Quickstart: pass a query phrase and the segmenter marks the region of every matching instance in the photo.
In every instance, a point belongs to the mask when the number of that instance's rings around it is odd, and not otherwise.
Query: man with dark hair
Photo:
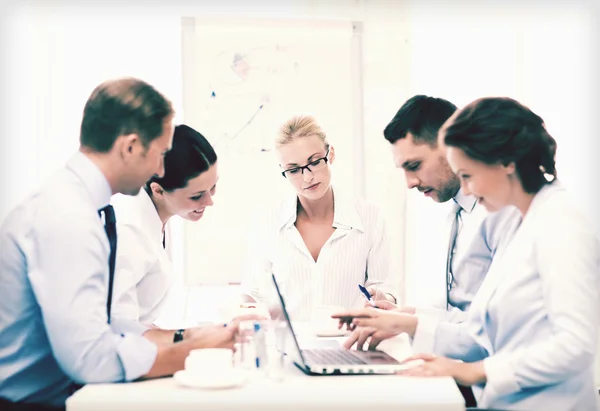
[[[445,149],[438,141],[438,131],[458,108],[447,100],[417,94],[405,102],[384,130],[384,137],[390,142],[396,167],[404,169],[408,189],[415,188],[440,204],[452,200],[452,209],[449,216],[448,227],[449,238],[446,265],[446,298],[440,307],[397,307],[384,301],[377,304],[383,308],[394,309],[408,314],[405,321],[413,340],[413,349],[423,352],[432,352],[435,331],[439,321],[461,322],[466,319],[466,313],[486,274],[497,248],[511,235],[520,221],[519,211],[511,207],[489,216],[484,207],[478,205],[478,198],[461,193],[459,178],[452,172],[446,160]],[[356,341],[359,337],[357,332],[348,342]]]
[[[356,343],[359,350],[369,339],[369,347],[374,348],[384,339],[400,333],[407,333],[412,339],[413,352],[433,353],[436,332],[439,324],[459,323],[466,320],[467,311],[485,276],[497,249],[513,234],[521,219],[518,209],[509,207],[490,216],[474,196],[462,194],[459,179],[452,171],[446,159],[445,147],[438,143],[438,132],[458,108],[448,100],[422,95],[416,95],[405,102],[384,130],[384,137],[390,143],[396,167],[403,169],[408,188],[415,188],[438,203],[444,203],[452,200],[452,207],[449,217],[449,237],[446,264],[446,297],[441,306],[419,307],[398,307],[386,301],[377,302],[377,307],[400,312],[394,321],[396,333],[383,332],[374,327],[365,326],[356,328],[344,345],[349,349]],[[357,316],[372,316],[373,310],[366,309],[339,313],[345,319]],[[468,406],[474,406],[476,402],[470,388],[459,386]],[[361,320],[366,323],[372,320]]]
[[[438,131],[449,117],[457,110],[456,106],[447,100],[421,95],[417,95],[408,100],[399,110],[384,131],[384,136],[392,145],[393,156],[397,167],[404,170],[408,188],[416,188],[427,196],[440,203],[448,201],[458,193],[460,186],[459,180],[452,172],[445,159],[445,152],[438,147],[437,140]]]
[[[199,329],[176,344],[172,343],[174,333],[149,329],[135,322],[111,318],[111,303],[117,240],[114,211],[108,203],[114,193],[136,194],[152,176],[164,174],[163,156],[171,148],[173,132],[173,110],[169,101],[150,85],[140,80],[125,77],[98,85],[89,98],[84,109],[79,151],[35,193],[13,210],[0,227],[0,296],[0,409],[19,410],[64,409],[66,399],[80,383],[132,381],[139,378],[169,375],[181,369],[190,350],[205,347],[232,347],[237,326]]]

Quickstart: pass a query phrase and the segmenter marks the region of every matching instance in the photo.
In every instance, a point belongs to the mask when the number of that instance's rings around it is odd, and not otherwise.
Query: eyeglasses
[[[328,159],[329,149],[327,151],[324,157],[318,158],[303,166],[300,166],[288,169],[282,172],[283,177],[290,179],[300,178],[303,174],[305,169],[311,172],[317,171],[325,167],[328,163]]]

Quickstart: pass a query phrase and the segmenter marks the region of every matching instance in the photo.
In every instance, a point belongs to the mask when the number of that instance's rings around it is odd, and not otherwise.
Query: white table
[[[307,376],[292,364],[288,364],[283,381],[275,381],[266,379],[249,382],[243,387],[224,390],[198,390],[180,387],[172,378],[166,378],[133,383],[111,384],[93,384],[85,386],[67,400],[67,411],[97,411],[111,409],[136,410],[156,410],[247,411],[251,410],[264,411],[327,410],[364,411],[376,408],[380,411],[465,411],[464,400],[452,378],[413,378],[397,376]],[[410,353],[410,345],[404,335],[382,343],[381,349],[398,359],[406,358]]]

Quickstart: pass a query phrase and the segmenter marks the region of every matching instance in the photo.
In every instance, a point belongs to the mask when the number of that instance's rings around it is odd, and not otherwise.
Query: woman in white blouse
[[[483,98],[470,104],[450,118],[440,137],[445,142],[449,164],[460,179],[464,191],[476,195],[489,211],[495,211],[509,204],[517,207],[524,218],[510,243],[495,256],[491,267],[470,308],[468,321],[461,324],[442,323],[436,331],[435,354],[417,355],[425,362],[405,374],[417,376],[453,376],[460,384],[473,386],[480,407],[522,410],[598,410],[598,393],[594,385],[593,367],[598,327],[598,279],[600,268],[598,240],[592,226],[577,205],[556,179],[555,160],[555,142],[547,132],[542,119],[527,108],[509,98]],[[370,334],[375,330],[390,334],[406,331],[406,316],[400,313],[366,309],[352,322],[361,328],[354,332]]]
[[[164,174],[161,178],[153,177],[136,197],[124,196],[113,199],[117,220],[118,238],[113,307],[113,315],[137,320],[146,325],[160,324],[160,316],[168,306],[171,316],[180,321],[183,317],[183,303],[171,295],[178,286],[172,272],[170,256],[169,220],[176,215],[189,221],[197,221],[201,219],[207,206],[212,206],[218,178],[217,163],[217,155],[208,141],[200,133],[186,125],[179,125],[175,127],[171,150],[164,157]]]
[[[335,161],[335,148],[328,143],[326,135],[311,116],[299,116],[291,119],[281,127],[275,145],[282,176],[294,187],[295,193],[270,212],[259,236],[256,240],[255,261],[243,283],[247,301],[256,302],[276,303],[272,275],[276,276],[292,319],[306,321],[316,317],[324,307],[352,307],[364,301],[358,288],[359,284],[368,288],[374,297],[394,301],[394,273],[390,272],[390,251],[384,219],[377,208],[363,201],[346,198],[342,192],[333,189],[331,183],[331,167]]]

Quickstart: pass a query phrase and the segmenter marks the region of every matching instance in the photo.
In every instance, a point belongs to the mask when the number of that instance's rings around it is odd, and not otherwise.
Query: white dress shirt
[[[383,217],[377,208],[361,200],[344,198],[334,190],[334,232],[321,249],[316,262],[311,255],[295,225],[298,200],[296,196],[286,199],[268,215],[260,234],[255,243],[253,261],[250,271],[242,283],[242,288],[255,299],[270,304],[276,304],[276,295],[271,276],[275,274],[292,320],[306,321],[316,317],[319,307],[334,307],[347,308],[364,305],[365,300],[358,288],[358,284],[368,287],[375,285],[383,292],[396,294],[396,274],[390,271],[390,248]]]
[[[461,207],[458,232],[454,249],[454,254],[451,261],[454,283],[449,294],[449,300],[444,299],[440,306],[420,307],[415,308],[419,320],[412,342],[413,350],[420,352],[432,352],[436,328],[440,321],[448,321],[458,323],[467,320],[467,312],[485,277],[495,254],[514,234],[522,219],[519,211],[514,207],[507,207],[495,213],[489,213],[482,205],[478,204],[475,197],[464,195],[461,189],[453,200],[455,204]],[[448,217],[447,229],[449,244],[452,221],[455,217],[456,209],[454,206]],[[445,266],[439,269],[444,270]]]
[[[163,232],[163,224],[149,195],[143,188],[137,196],[115,195],[112,200],[117,220],[118,248],[116,261],[113,308],[112,314],[114,317],[135,320],[148,325],[182,321],[185,305],[183,301],[174,301],[175,287],[180,285],[173,272],[170,255],[170,233],[168,221]],[[166,310],[169,314],[168,322],[164,315]],[[163,238],[165,243],[163,248]]]
[[[68,162],[66,167],[50,178],[43,187],[10,213],[0,229],[0,354],[0,396],[14,402],[28,402],[51,406],[63,406],[71,390],[72,383],[117,382],[134,380],[145,374],[151,369],[157,355],[157,346],[140,335],[147,329],[136,323],[111,319],[111,325],[107,323],[107,305],[110,248],[108,239],[98,211],[109,204],[111,193],[110,186],[101,171],[83,153],[78,153]]]
[[[470,308],[467,321],[460,324],[440,323],[436,331],[435,353],[467,361],[483,360],[488,383],[474,389],[479,406],[508,409],[576,411],[598,409],[598,393],[594,386],[593,363],[596,347],[598,320],[598,284],[600,272],[600,247],[592,226],[559,183],[556,182],[543,188],[535,197],[522,223],[509,244],[500,250]]]

